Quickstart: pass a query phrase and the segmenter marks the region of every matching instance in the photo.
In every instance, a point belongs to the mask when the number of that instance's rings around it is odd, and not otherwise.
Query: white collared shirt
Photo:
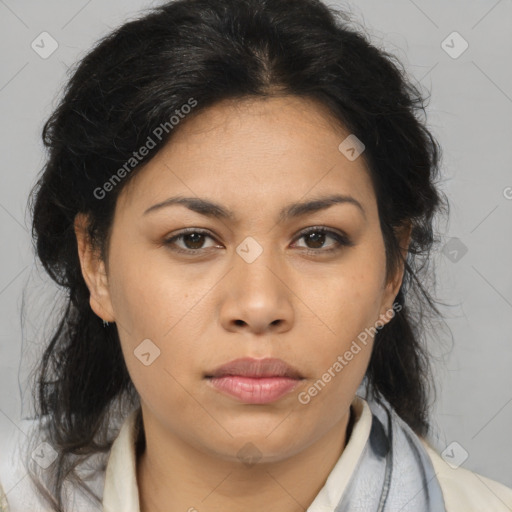
[[[453,469],[425,440],[421,439],[431,460],[442,490],[447,512],[512,512],[512,490],[500,483],[460,467]],[[133,410],[125,420],[111,449],[105,474],[102,498],[104,512],[140,512],[136,473],[135,422],[137,410]],[[352,403],[355,415],[352,433],[344,450],[320,491],[308,508],[306,512],[333,512],[339,502],[367,442],[371,430],[372,416],[369,404],[357,395]],[[10,512],[47,512],[48,508],[43,508],[34,495],[34,491],[29,485],[28,476],[23,477],[23,470],[18,469],[11,475],[2,455],[0,470],[0,478],[7,496]],[[99,509],[77,499],[72,510],[80,512],[96,511]]]

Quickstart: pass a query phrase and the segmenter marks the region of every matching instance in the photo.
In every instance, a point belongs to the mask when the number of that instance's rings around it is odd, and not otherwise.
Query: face
[[[334,428],[345,416],[367,368],[373,344],[374,327],[386,323],[401,282],[401,273],[387,280],[385,251],[374,192],[362,155],[351,162],[337,147],[350,134],[334,124],[319,104],[294,97],[223,102],[185,121],[169,143],[124,188],[117,201],[110,242],[108,265],[88,255],[77,228],[83,273],[91,292],[91,307],[103,319],[116,322],[127,366],[142,403],[145,426],[149,425],[199,450],[227,460],[235,460],[240,449],[250,441],[267,461],[279,460],[300,452]],[[239,358],[277,358],[296,370],[296,379],[269,377],[256,390],[253,377],[210,378],[218,367]],[[186,202],[155,206],[175,197],[195,199],[195,205]],[[333,196],[346,198],[325,203],[314,202]],[[217,205],[208,209],[200,199]],[[291,208],[292,203],[311,206]]]

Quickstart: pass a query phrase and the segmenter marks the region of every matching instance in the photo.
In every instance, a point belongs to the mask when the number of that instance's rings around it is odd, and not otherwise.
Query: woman
[[[67,291],[67,306],[40,363],[37,384],[38,424],[25,459],[34,485],[6,496],[13,512],[30,503],[30,510],[168,511],[264,510],[269,511],[503,511],[512,509],[512,489],[447,462],[427,443],[430,376],[428,353],[422,343],[421,305],[438,310],[419,279],[434,241],[433,220],[447,205],[436,184],[440,156],[438,144],[416,114],[423,112],[423,99],[391,56],[372,46],[362,35],[348,28],[347,19],[316,0],[177,0],[124,25],[100,42],[81,62],[68,83],[64,98],[45,126],[43,136],[50,156],[32,197],[33,231],[38,255],[48,274]]]

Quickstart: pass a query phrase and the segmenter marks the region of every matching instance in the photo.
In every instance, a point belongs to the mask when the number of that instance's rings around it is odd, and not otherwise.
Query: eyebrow
[[[278,218],[278,222],[282,222],[294,218],[326,209],[336,204],[351,204],[356,206],[366,219],[366,213],[361,203],[353,197],[348,195],[335,194],[317,198],[309,201],[298,202],[292,203],[284,207],[280,212]],[[234,221],[236,221],[236,215],[229,209],[217,203],[203,198],[175,196],[153,205],[144,211],[144,215],[174,205],[182,205],[195,212],[205,216]]]

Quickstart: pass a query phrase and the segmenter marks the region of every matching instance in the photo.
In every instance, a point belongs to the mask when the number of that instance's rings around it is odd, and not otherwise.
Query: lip
[[[233,360],[215,369],[211,372],[206,374],[206,377],[210,377],[214,378],[228,376],[239,376],[256,378],[269,377],[286,377],[299,380],[302,376],[299,371],[281,359],[275,358],[268,358],[258,359],[246,357]]]
[[[208,383],[217,390],[242,402],[252,404],[261,404],[270,403],[280,399],[297,387],[303,378],[301,374],[296,369],[280,359],[274,358],[255,359],[251,358],[240,358],[223,365],[205,375]]]

